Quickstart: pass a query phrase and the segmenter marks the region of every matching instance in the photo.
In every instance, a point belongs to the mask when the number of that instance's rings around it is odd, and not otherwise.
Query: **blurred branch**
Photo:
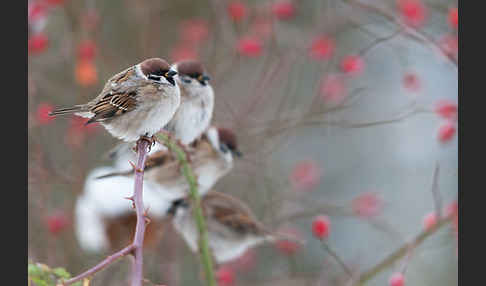
[[[175,154],[182,167],[182,172],[189,184],[190,188],[189,190],[191,199],[195,207],[194,218],[196,222],[199,233],[199,248],[201,252],[201,257],[208,285],[213,286],[217,285],[215,280],[211,254],[209,249],[208,242],[207,229],[201,206],[197,185],[197,179],[191,169],[188,162],[187,155],[178,145],[171,140],[169,138],[166,134],[161,133],[156,136],[165,143],[168,149]]]
[[[321,246],[336,260],[347,274],[351,277],[353,277],[354,276],[352,271],[344,262],[331,248],[325,241],[321,241]]]
[[[442,215],[442,200],[441,196],[439,192],[438,186],[439,166],[437,162],[435,167],[433,177],[432,187],[431,189],[434,200],[435,212],[437,217],[440,218]]]
[[[438,231],[442,227],[451,221],[452,216],[448,216],[450,217],[441,218],[435,226],[423,231],[419,234],[413,239],[396,250],[386,257],[380,262],[368,270],[364,272],[360,275],[359,281],[354,285],[362,285],[371,279],[376,275],[385,269],[389,267],[396,261],[405,256],[409,252],[411,248],[415,248],[423,242],[427,238]]]
[[[392,13],[382,8],[366,3],[362,2],[358,0],[341,0],[344,2],[366,10],[374,12],[383,16],[389,20],[393,22],[406,32],[405,34],[418,41],[423,43],[427,45],[431,48],[436,51],[451,63],[457,69],[458,66],[457,59],[456,59],[448,54],[444,47],[442,47],[429,36],[423,32],[417,29],[407,25],[401,21]]]

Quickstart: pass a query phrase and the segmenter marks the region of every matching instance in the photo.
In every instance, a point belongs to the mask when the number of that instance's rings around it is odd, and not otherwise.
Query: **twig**
[[[77,276],[65,281],[60,281],[61,285],[67,286],[81,280],[82,279],[93,275],[118,259],[126,255],[131,253],[135,256],[132,275],[132,286],[141,286],[143,277],[143,243],[146,224],[143,203],[143,173],[147,152],[148,142],[144,140],[137,141],[138,155],[138,163],[135,172],[135,182],[134,195],[129,199],[133,200],[136,209],[137,221],[134,240],[131,244],[114,254],[109,256],[104,260],[95,266]]]
[[[353,277],[353,273],[351,270],[344,262],[329,246],[325,241],[322,241],[321,246],[323,246],[326,251],[336,260],[347,274],[351,277]]]
[[[146,226],[143,202],[143,177],[148,145],[150,143],[145,140],[139,140],[137,143],[138,157],[137,168],[135,171],[135,182],[133,200],[136,210],[137,221],[134,239],[132,243],[134,246],[134,252],[135,260],[132,269],[132,286],[141,286],[143,277],[143,247],[144,235]]]
[[[410,249],[414,248],[423,242],[425,239],[433,234],[443,226],[447,224],[452,218],[452,216],[448,216],[450,217],[441,218],[434,227],[423,231],[418,235],[414,239],[408,243],[406,243],[386,257],[380,262],[368,270],[361,274],[357,285],[361,285],[365,283],[371,279],[376,275],[393,264],[396,261],[404,256],[409,253]]]
[[[118,259],[130,253],[134,250],[134,246],[135,245],[131,244],[119,251],[109,256],[95,266],[77,276],[65,281],[60,281],[60,284],[65,286],[70,285],[83,279],[91,276],[100,271],[117,260]]]
[[[202,212],[199,193],[198,194],[197,180],[189,165],[186,154],[177,144],[170,140],[166,134],[161,133],[157,135],[160,140],[162,140],[169,150],[175,154],[182,167],[182,171],[190,186],[190,196],[195,208],[193,215],[196,222],[199,234],[199,248],[207,282],[209,286],[215,286],[217,285],[215,280],[213,267],[212,256],[209,249],[208,242],[206,223]]]
[[[442,215],[442,201],[441,196],[439,192],[438,186],[439,166],[437,162],[434,170],[432,186],[431,189],[434,201],[436,215],[439,219]]]

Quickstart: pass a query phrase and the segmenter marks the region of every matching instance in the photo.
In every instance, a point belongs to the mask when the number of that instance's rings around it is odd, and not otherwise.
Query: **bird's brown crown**
[[[236,136],[233,131],[227,128],[224,128],[220,127],[216,130],[218,130],[218,135],[220,142],[225,144],[228,148],[234,151],[238,150],[237,141]]]
[[[204,69],[202,63],[198,61],[194,60],[184,60],[186,61],[182,61],[177,64],[177,71],[181,74],[196,78],[200,75],[204,75]]]
[[[165,74],[170,69],[170,65],[164,60],[160,58],[151,58],[143,61],[140,65],[141,70],[145,76],[152,75],[156,75],[161,76]]]

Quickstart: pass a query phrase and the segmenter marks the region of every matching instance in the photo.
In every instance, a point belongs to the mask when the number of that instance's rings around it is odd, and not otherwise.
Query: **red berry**
[[[234,285],[235,278],[235,274],[233,269],[227,266],[223,266],[218,269],[216,273],[216,277],[218,284],[218,285],[225,286],[229,286]]]
[[[446,216],[450,216],[457,215],[458,213],[458,203],[456,200],[446,206],[445,213]]]
[[[42,125],[45,125],[50,123],[55,117],[49,115],[50,112],[54,110],[53,106],[49,104],[45,103],[41,103],[37,108],[36,117],[37,122]]]
[[[456,119],[457,117],[458,108],[457,104],[451,101],[447,100],[439,100],[436,106],[435,112],[440,116],[447,119]]]
[[[272,6],[272,11],[273,13],[278,19],[283,20],[287,20],[292,18],[295,14],[295,7],[293,3],[292,2],[283,0],[275,3]]]
[[[427,12],[425,7],[421,0],[398,0],[398,7],[401,15],[405,23],[411,26],[418,27],[422,26],[426,19],[426,14]]]
[[[328,59],[332,57],[335,47],[335,45],[334,40],[325,36],[321,36],[314,39],[311,45],[309,52],[309,56],[314,59],[321,60]]]
[[[78,60],[77,64],[75,68],[75,77],[78,83],[79,84],[84,87],[88,87],[93,85],[97,83],[98,79],[98,76],[97,69],[93,61],[89,60]]]
[[[81,42],[78,46],[78,56],[79,60],[89,60],[87,61],[94,60],[94,59],[96,55],[97,49],[96,43],[90,40],[86,40]]]
[[[453,122],[447,121],[446,123],[442,125],[439,129],[438,138],[439,141],[443,143],[450,141],[454,136],[456,132],[456,128]]]
[[[297,163],[294,167],[290,176],[290,181],[292,185],[294,190],[303,191],[310,190],[319,184],[320,180],[321,173],[320,169],[314,161],[310,160],[305,160]]]
[[[404,286],[404,277],[402,273],[398,272],[397,272],[393,274],[392,275],[389,280],[389,286]]]
[[[352,75],[356,75],[361,73],[363,71],[364,67],[364,62],[360,56],[356,55],[349,55],[345,57],[344,57],[341,62],[341,68],[344,73]]]
[[[37,2],[30,2],[28,6],[28,19],[29,23],[35,22],[46,18],[46,9],[45,5],[41,2],[35,1]]]
[[[61,211],[48,216],[46,220],[48,229],[51,234],[56,235],[58,234],[67,227],[68,223],[68,219],[65,213]]]
[[[450,8],[449,10],[448,19],[449,23],[452,28],[458,28],[458,8]]]
[[[315,218],[312,223],[312,231],[314,236],[319,239],[323,239],[328,237],[330,232],[330,221],[328,217],[323,215],[322,215]]]
[[[364,193],[355,198],[352,203],[352,207],[353,211],[357,216],[366,217],[370,217],[375,216],[380,213],[382,206],[382,200],[374,193],[370,192],[368,193]]]
[[[435,213],[435,211],[424,216],[423,223],[424,228],[425,230],[429,230],[435,226],[437,222],[437,217]]]
[[[248,37],[244,37],[239,40],[237,46],[237,50],[241,55],[249,57],[257,57],[261,55],[262,51],[262,43],[257,38],[246,36]]]
[[[236,22],[239,22],[244,19],[247,13],[247,10],[246,5],[238,1],[234,1],[230,3],[229,4],[227,8],[228,14],[229,14],[231,19]]]
[[[48,39],[46,35],[42,33],[37,33],[29,38],[28,43],[28,49],[29,53],[36,54],[40,53],[46,50],[48,43]]]
[[[289,255],[293,255],[300,249],[301,245],[295,241],[285,240],[287,239],[282,239],[275,242],[275,246],[278,250],[284,254]],[[302,235],[297,229],[289,227],[279,229],[278,233],[280,233],[298,239],[302,237]]]
[[[406,73],[403,78],[403,85],[408,91],[412,92],[416,92],[420,90],[421,86],[420,80],[418,76],[414,73]]]

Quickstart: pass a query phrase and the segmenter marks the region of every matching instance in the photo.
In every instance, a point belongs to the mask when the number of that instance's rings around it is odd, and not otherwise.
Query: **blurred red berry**
[[[319,216],[318,216],[313,220],[312,225],[312,232],[315,237],[319,239],[323,239],[328,238],[328,237],[330,233],[330,221],[328,217],[323,215]]]
[[[64,4],[64,0],[44,0],[46,4],[50,5],[51,6],[55,6]]]
[[[28,49],[29,53],[34,54],[38,54],[46,50],[48,43],[48,39],[46,35],[42,33],[37,33],[29,38],[28,43]]]
[[[55,213],[48,216],[46,220],[47,224],[48,230],[51,234],[56,235],[60,233],[62,231],[68,226],[69,222],[67,216],[64,212],[60,211]]]
[[[98,79],[98,76],[96,67],[93,62],[94,61],[86,60],[78,60],[77,64],[75,68],[75,76],[78,83],[79,84],[84,87],[88,87],[93,85],[97,83]]]
[[[216,272],[216,277],[218,284],[218,285],[225,286],[229,286],[234,285],[235,278],[235,274],[233,269],[231,267],[225,266],[221,266]]]
[[[170,56],[171,61],[175,62],[185,60],[195,60],[199,58],[197,50],[193,47],[189,45],[183,43],[179,43],[172,48],[170,52]]]
[[[304,160],[306,161],[301,161],[296,164],[293,169],[290,175],[290,181],[292,185],[294,190],[302,191],[306,191],[311,189],[315,187],[319,184],[321,175],[320,169],[314,161],[310,160]]]
[[[436,109],[435,107],[435,112],[440,116],[447,119],[455,119],[457,118],[458,108],[457,104],[449,100],[444,99],[437,102]]]
[[[402,273],[398,272],[392,274],[389,280],[389,286],[404,286],[404,277]]]
[[[46,7],[42,2],[36,1],[34,2],[30,2],[28,5],[28,22],[30,23],[45,19],[46,17]]]
[[[416,28],[421,26],[425,23],[427,10],[421,0],[398,0],[398,7],[401,15],[405,23]]]
[[[448,19],[449,23],[452,28],[458,28],[458,8],[450,8],[449,11],[448,15]]]
[[[458,204],[456,200],[446,206],[445,213],[446,216],[450,216],[457,215],[458,213]]]
[[[438,140],[443,143],[450,141],[454,136],[456,132],[456,128],[453,122],[449,121],[448,121],[442,125],[439,129]]]
[[[326,36],[321,36],[314,39],[311,44],[309,52],[309,56],[313,59],[321,60],[325,60],[331,58],[333,54],[335,47],[335,45],[334,40]]]
[[[257,57],[261,55],[262,51],[262,44],[259,39],[252,37],[248,36],[240,39],[237,44],[237,51],[242,55],[248,57]]]
[[[37,122],[41,125],[45,125],[50,123],[55,117],[51,116],[49,116],[49,113],[54,110],[54,107],[51,105],[46,103],[42,103],[37,107],[36,118]]]
[[[423,221],[423,225],[425,230],[429,230],[435,226],[437,222],[437,217],[435,213],[435,211],[424,216]]]
[[[410,73],[406,73],[403,78],[403,85],[405,88],[406,89],[411,92],[416,92],[420,90],[421,86],[420,80],[417,74],[409,72]]]
[[[239,1],[232,1],[232,2],[228,4],[227,10],[230,17],[234,22],[239,22],[245,18],[247,14],[247,10],[246,5]]]
[[[320,89],[321,98],[326,102],[339,103],[343,101],[347,94],[347,89],[343,77],[339,75],[333,75],[329,75],[321,82]]]
[[[293,255],[299,250],[301,246],[298,242],[289,240],[281,239],[275,242],[275,246],[278,250],[284,254],[289,255]],[[285,235],[287,235],[293,238],[299,239],[303,236],[302,235],[297,229],[289,227],[286,227],[279,230],[278,233]]]
[[[287,20],[292,18],[295,14],[295,8],[294,4],[290,1],[287,1],[283,0],[277,2],[272,5],[272,12],[278,19],[283,20]]]
[[[344,73],[352,75],[356,75],[361,73],[363,71],[364,67],[364,62],[362,58],[360,56],[356,55],[349,55],[345,57],[344,57],[341,62],[341,69]]]
[[[352,208],[355,215],[362,217],[371,217],[375,216],[379,214],[382,208],[382,200],[378,197],[376,193],[369,192],[361,194],[355,198],[352,202]]]
[[[208,24],[205,20],[199,19],[193,19],[187,20],[182,22],[180,26],[180,33],[182,40],[193,45],[197,45],[204,41],[208,38],[209,32]]]
[[[90,40],[85,40],[78,44],[78,59],[81,60],[85,60],[90,61],[94,60],[95,57],[97,53],[97,48],[96,43]]]

